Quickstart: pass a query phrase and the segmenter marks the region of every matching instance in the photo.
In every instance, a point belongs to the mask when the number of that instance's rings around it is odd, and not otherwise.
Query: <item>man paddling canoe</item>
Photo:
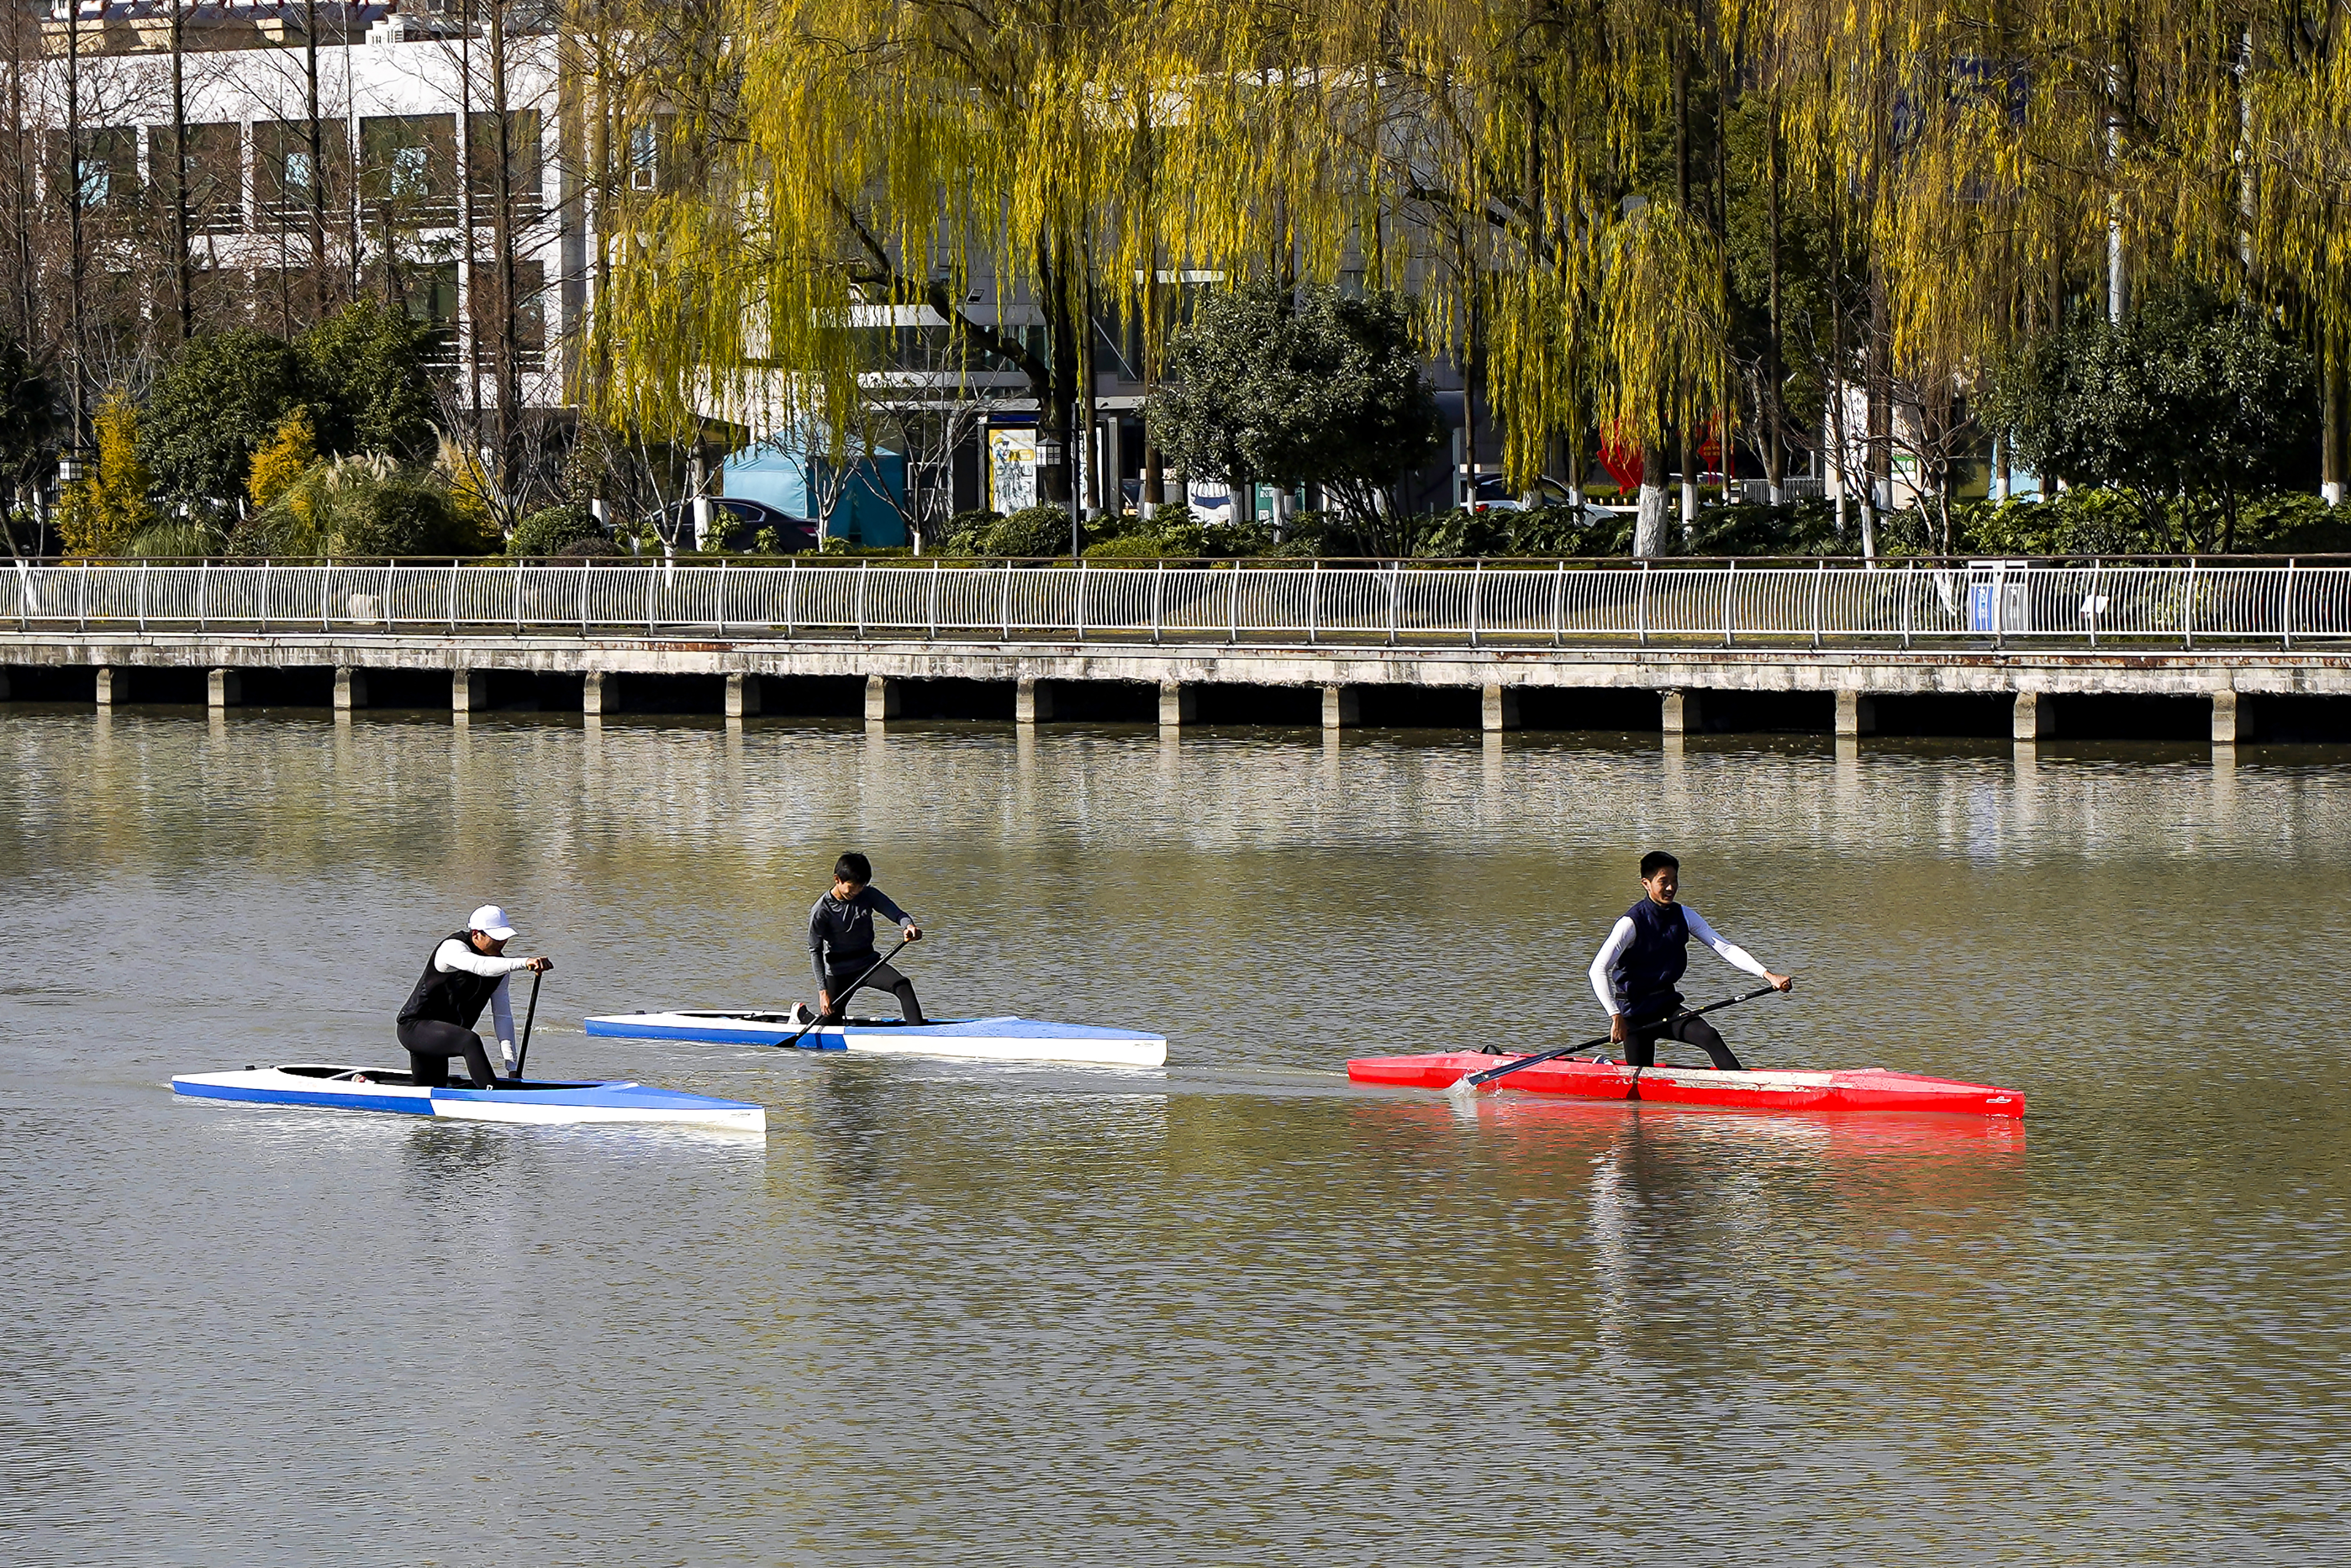
[[[1718,1070],[1740,1071],[1742,1066],[1715,1029],[1702,1018],[1667,1021],[1684,1002],[1676,986],[1686,970],[1687,943],[1694,935],[1734,967],[1766,979],[1779,991],[1790,990],[1792,979],[1774,973],[1714,931],[1697,912],[1677,903],[1679,862],[1667,852],[1653,852],[1643,857],[1639,870],[1646,895],[1620,918],[1591,966],[1590,977],[1596,996],[1611,1016],[1611,1040],[1624,1045],[1626,1064],[1636,1067],[1653,1066],[1656,1041],[1668,1037],[1704,1049]]]
[[[546,972],[552,962],[544,956],[507,958],[503,948],[516,934],[501,906],[477,907],[465,929],[438,942],[420,979],[398,1016],[397,1042],[410,1053],[414,1084],[437,1087],[449,1085],[448,1058],[463,1055],[475,1088],[493,1088],[496,1082],[482,1040],[473,1028],[486,1003],[492,1008],[502,1062],[512,1067],[514,1033],[508,976],[520,971]]]
[[[811,908],[808,937],[818,987],[820,1018],[843,1014],[853,990],[868,987],[893,991],[907,1022],[919,1025],[925,1021],[913,983],[890,966],[880,963],[873,933],[873,914],[878,911],[901,927],[907,943],[921,939],[920,928],[887,895],[872,886],[872,869],[867,856],[852,852],[838,857],[832,887]]]

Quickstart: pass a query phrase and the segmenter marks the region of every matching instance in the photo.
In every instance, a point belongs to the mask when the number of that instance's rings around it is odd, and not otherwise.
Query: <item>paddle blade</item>
[[[1465,1104],[1473,1102],[1480,1092],[1490,1092],[1489,1087],[1474,1083],[1475,1072],[1465,1072],[1451,1084],[1446,1092],[1456,1103]]]

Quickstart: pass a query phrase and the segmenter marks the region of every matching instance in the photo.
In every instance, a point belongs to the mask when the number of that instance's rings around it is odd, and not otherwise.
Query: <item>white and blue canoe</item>
[[[758,1104],[661,1088],[631,1081],[532,1082],[489,1090],[416,1085],[410,1071],[324,1064],[289,1064],[172,1077],[172,1087],[179,1096],[396,1113],[475,1121],[544,1124],[657,1124],[765,1134],[765,1112]]]
[[[914,1026],[901,1020],[854,1018],[810,1030],[786,1012],[678,1010],[590,1017],[583,1022],[588,1035],[778,1046],[799,1035],[796,1049],[846,1051],[854,1054],[918,1055],[989,1061],[1064,1062],[1157,1068],[1166,1061],[1166,1040],[1163,1036],[1138,1030],[1003,1017],[932,1020]]]

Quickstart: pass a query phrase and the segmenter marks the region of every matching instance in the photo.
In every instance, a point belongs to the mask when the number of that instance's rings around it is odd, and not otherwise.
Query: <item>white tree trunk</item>
[[[1644,483],[1639,492],[1633,554],[1636,557],[1655,557],[1663,553],[1667,525],[1667,490],[1665,486]]]

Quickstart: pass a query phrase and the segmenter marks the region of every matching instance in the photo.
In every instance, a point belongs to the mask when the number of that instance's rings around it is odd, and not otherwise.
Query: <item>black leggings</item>
[[[1670,1022],[1657,1022],[1638,1026],[1625,1048],[1626,1064],[1636,1067],[1655,1066],[1655,1042],[1660,1039],[1671,1039],[1704,1049],[1719,1071],[1743,1071],[1740,1063],[1714,1028],[1702,1018],[1685,1018]]]
[[[488,1088],[497,1083],[484,1041],[477,1034],[455,1024],[434,1019],[418,1019],[399,1024],[398,1043],[411,1054],[413,1082],[420,1086],[449,1086],[448,1058],[463,1055],[475,1087]]]
[[[879,966],[860,983],[858,977],[865,972],[862,966],[830,977],[826,990],[831,995],[833,1016],[845,1018],[850,998],[854,990],[864,988],[885,989],[895,995],[906,1022],[919,1025],[925,1020],[914,987],[910,981],[887,963]]]

